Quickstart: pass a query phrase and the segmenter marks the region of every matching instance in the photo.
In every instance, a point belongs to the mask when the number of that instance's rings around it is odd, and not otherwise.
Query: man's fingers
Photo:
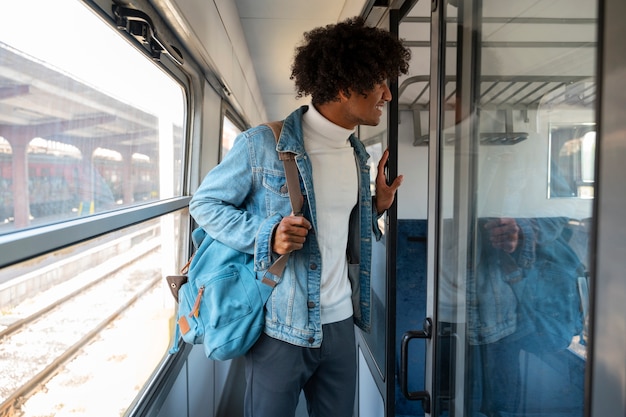
[[[381,158],[378,164],[378,173],[380,176],[384,176],[384,172],[385,166],[387,162],[389,156],[389,152],[388,149],[386,149],[381,157]]]
[[[398,175],[393,181],[389,187],[391,189],[392,193],[395,193],[402,183],[403,179],[403,175]]]
[[[277,227],[273,239],[273,247],[274,251],[280,254],[284,254],[296,250],[302,249],[311,226],[310,222],[302,216],[291,215],[283,218]]]
[[[311,224],[304,216],[291,214],[290,216],[284,217],[281,221],[281,225],[291,226],[296,227],[302,227],[306,229],[310,229],[311,228]]]

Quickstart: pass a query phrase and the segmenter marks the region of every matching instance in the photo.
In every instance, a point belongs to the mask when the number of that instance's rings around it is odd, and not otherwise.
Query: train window
[[[586,198],[593,198],[594,194],[595,124],[590,123],[586,124],[557,124],[551,125],[549,131],[550,135],[549,180],[549,198],[563,197]]]
[[[181,86],[79,1],[24,0],[3,4],[0,24],[0,234],[182,195],[183,130],[185,113],[185,99]],[[49,16],[63,16],[64,25]]]
[[[164,285],[163,274],[175,271],[181,264],[179,250],[185,246],[184,224],[188,218],[188,212],[185,209],[11,266],[0,270],[0,298],[2,307],[0,333],[0,415],[42,416],[47,415],[122,416],[167,353],[171,340],[171,327],[168,323],[174,316],[174,301]]]
[[[232,147],[236,137],[243,131],[226,113],[223,117],[222,130],[221,147],[220,160],[222,160],[230,150]]]
[[[24,0],[2,4],[0,17],[0,267],[0,415],[123,415],[166,356],[172,337],[174,302],[162,276],[177,272],[186,261],[189,237],[188,197],[184,196],[183,160],[186,132],[186,101],[183,85],[87,6],[87,2],[75,0]]]
[[[366,145],[366,150],[370,157],[368,161],[368,165],[370,166],[370,186],[371,192],[374,196],[376,189],[376,184],[375,184],[377,172],[377,163],[381,158],[384,151],[384,145],[383,141],[387,139],[381,134],[371,140],[369,140],[363,143]],[[361,129],[362,132],[365,129]]]

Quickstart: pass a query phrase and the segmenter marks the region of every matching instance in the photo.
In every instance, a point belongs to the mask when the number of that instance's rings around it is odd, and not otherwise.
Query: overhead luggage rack
[[[595,84],[592,77],[586,76],[542,76],[530,75],[508,76],[486,75],[480,79],[480,98],[478,106],[482,110],[494,110],[503,111],[505,115],[505,130],[501,132],[481,132],[481,145],[511,145],[527,139],[528,132],[513,132],[512,113],[515,109],[524,112],[534,109],[567,106],[592,109],[596,93]],[[430,103],[430,75],[419,75],[410,77],[404,80],[399,87],[400,109],[413,111],[415,134],[414,146],[424,145],[428,144],[428,136],[421,133],[420,111],[429,111]],[[455,110],[457,92],[456,77],[450,76],[445,78],[443,111]],[[447,144],[454,142],[453,135],[444,135]]]

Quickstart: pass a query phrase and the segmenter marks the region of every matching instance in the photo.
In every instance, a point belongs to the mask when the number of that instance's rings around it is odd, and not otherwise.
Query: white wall
[[[375,381],[370,372],[366,361],[360,348],[359,350],[359,362],[358,367],[359,371],[358,388],[358,401],[359,417],[380,417],[384,416],[384,405],[382,397],[378,389]]]
[[[190,38],[185,41],[193,46],[201,56],[204,64],[210,67],[224,84],[227,90],[232,93],[231,98],[238,109],[252,125],[260,123],[267,119],[265,109],[260,99],[261,94],[241,25],[237,9],[234,0],[170,0],[166,2],[176,21],[182,28],[182,32]]]
[[[528,112],[528,120],[523,120],[519,112],[515,113],[514,131],[529,132],[527,140],[514,145],[500,145],[496,146],[480,145],[478,149],[478,184],[476,192],[478,216],[500,216],[521,217],[566,216],[577,219],[587,218],[591,215],[593,200],[573,198],[548,198],[549,136],[550,125],[557,123],[586,123],[594,120],[594,114],[588,110],[562,108]],[[398,173],[404,175],[404,181],[398,192],[398,218],[403,219],[427,219],[428,171],[428,146],[413,146],[414,136],[412,114],[405,111],[400,114],[398,154]],[[444,145],[441,151],[441,209],[444,217],[451,217],[454,193],[454,145]],[[502,131],[501,121],[497,117],[492,118],[493,124],[489,125],[489,116],[481,119],[481,131]],[[427,120],[422,117],[422,132],[426,132]],[[445,132],[454,133],[454,125]]]
[[[400,122],[399,126],[398,155],[398,174],[404,176],[403,182],[398,191],[397,197],[398,207],[398,219],[427,219],[428,173],[428,146],[413,146],[414,136],[412,112],[402,111],[399,118]],[[422,120],[422,129],[425,133],[425,126],[427,126],[427,121]]]

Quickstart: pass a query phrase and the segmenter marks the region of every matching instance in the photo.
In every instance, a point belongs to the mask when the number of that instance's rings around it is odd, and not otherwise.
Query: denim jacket
[[[283,217],[290,215],[291,209],[282,160],[278,160],[278,152],[295,152],[304,202],[303,213],[312,225],[303,248],[292,253],[281,278],[270,276],[278,283],[266,305],[265,333],[274,338],[293,344],[306,347],[319,347],[322,340],[322,331],[320,305],[321,255],[315,235],[317,219],[311,164],[304,147],[302,128],[302,116],[309,108],[304,105],[286,117],[278,143],[269,127],[262,125],[249,129],[238,136],[232,148],[222,162],[208,173],[190,203],[190,213],[199,225],[211,236],[234,249],[254,255],[254,263],[258,278],[262,278],[278,255],[272,251],[271,241],[273,231]],[[368,155],[362,143],[353,134],[350,138],[359,170],[359,200],[350,217],[350,222],[347,253],[355,323],[366,332],[370,327],[370,272],[372,229],[377,240],[382,235],[376,224],[376,214],[370,191],[370,168],[367,163]]]
[[[468,289],[468,336],[471,344],[493,343],[510,335],[510,340],[523,338],[525,347],[536,352],[542,344],[544,349],[566,348],[573,336],[582,330],[582,316],[579,310],[580,302],[577,285],[577,277],[584,274],[584,267],[568,242],[570,231],[567,227],[568,217],[552,217],[548,218],[516,218],[523,239],[514,253],[510,254],[494,249],[489,242],[489,238],[483,233],[478,240],[478,264],[474,272],[469,274]]]
[[[520,245],[512,255],[500,250],[493,248],[486,233],[482,230],[485,220],[479,222],[479,228],[480,234],[477,240],[477,253],[478,263],[475,269],[468,274],[468,303],[467,307],[468,323],[468,336],[470,343],[477,344],[492,343],[514,333],[518,330],[517,313],[517,299],[514,287],[520,284],[528,270],[534,266],[535,258],[535,246],[534,233],[529,221],[525,219],[516,219],[522,238]]]

